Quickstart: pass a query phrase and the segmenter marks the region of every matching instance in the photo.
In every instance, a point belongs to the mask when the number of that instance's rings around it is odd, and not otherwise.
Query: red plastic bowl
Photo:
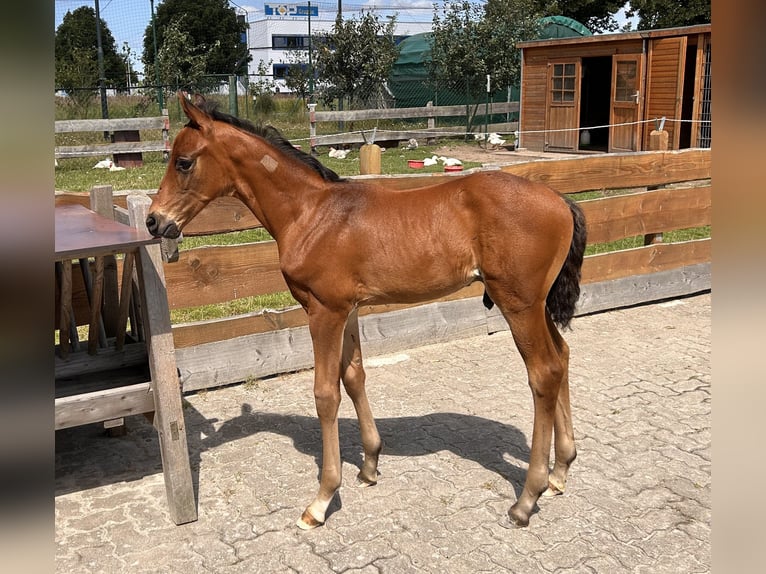
[[[446,172],[458,172],[463,170],[463,166],[461,165],[457,165],[451,166],[449,165],[445,165],[444,170]]]
[[[420,169],[424,167],[424,161],[420,160],[408,160],[408,166],[411,168],[416,169]]]

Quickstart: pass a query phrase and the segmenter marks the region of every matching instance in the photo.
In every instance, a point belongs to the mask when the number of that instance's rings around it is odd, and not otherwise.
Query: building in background
[[[328,10],[312,5],[310,18],[307,4],[276,4],[265,3],[263,13],[259,13],[249,21],[248,45],[252,59],[249,65],[249,73],[252,79],[257,79],[261,62],[267,65],[276,84],[276,89],[281,92],[287,91],[284,81],[290,63],[289,52],[297,50],[307,50],[309,45],[309,25],[312,37],[332,30],[338,11]],[[431,21],[398,21],[402,16],[398,15],[394,33],[397,42],[416,34],[430,31],[432,27]]]

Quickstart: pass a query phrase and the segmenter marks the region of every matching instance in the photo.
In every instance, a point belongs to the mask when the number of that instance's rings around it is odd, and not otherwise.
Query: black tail
[[[552,320],[562,328],[567,328],[575,312],[575,307],[580,295],[580,288],[581,270],[586,243],[586,226],[584,214],[576,202],[567,197],[563,196],[569,207],[573,217],[574,227],[572,240],[567,258],[547,297],[546,304]]]

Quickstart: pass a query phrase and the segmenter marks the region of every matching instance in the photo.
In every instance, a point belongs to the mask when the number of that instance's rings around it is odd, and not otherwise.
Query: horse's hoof
[[[563,487],[559,487],[550,482],[549,481],[549,486],[541,495],[541,497],[549,498],[561,495],[565,492]]]
[[[516,528],[522,528],[528,526],[529,522],[529,517],[522,513],[520,510],[516,509],[514,504],[509,510],[508,513],[512,526]]]
[[[377,484],[377,480],[370,480],[362,476],[361,472],[356,478],[356,488],[364,488],[374,486]]]
[[[306,509],[296,523],[297,526],[302,530],[311,530],[323,525],[325,521],[319,521]]]

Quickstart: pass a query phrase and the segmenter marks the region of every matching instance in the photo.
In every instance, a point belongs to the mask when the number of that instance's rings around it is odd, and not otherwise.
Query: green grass
[[[87,192],[95,185],[112,185],[115,190],[146,189],[157,189],[168,165],[163,162],[162,153],[146,153],[144,157],[144,165],[114,172],[104,169],[94,169],[94,165],[103,158],[80,158],[60,160],[55,170],[55,189],[60,191]],[[438,173],[443,171],[442,163],[416,170],[408,167],[408,160],[413,159],[421,160],[435,154],[438,146],[423,146],[415,150],[397,149],[393,148],[381,153],[381,171],[385,174],[399,174]],[[327,155],[329,148],[320,148],[319,160],[325,165],[345,177],[359,174],[359,150],[354,150],[343,160],[331,158]],[[480,162],[464,162],[464,169],[481,166]]]

